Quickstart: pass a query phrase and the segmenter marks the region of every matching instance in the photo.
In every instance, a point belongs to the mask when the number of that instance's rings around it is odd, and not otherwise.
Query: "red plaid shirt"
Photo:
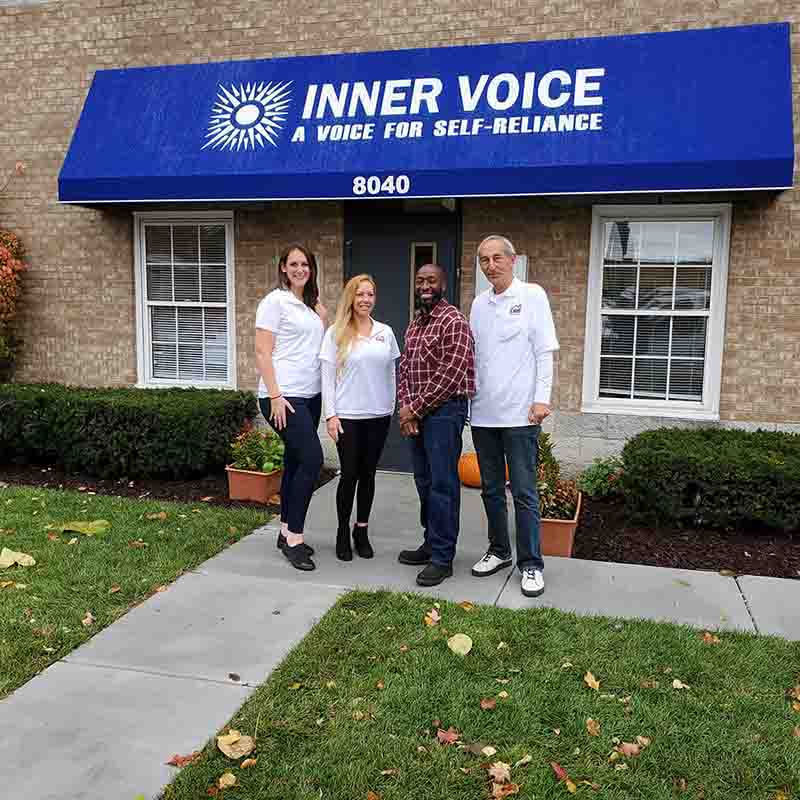
[[[399,368],[398,399],[400,407],[408,405],[415,416],[420,419],[455,396],[471,397],[475,391],[474,354],[474,343],[469,323],[456,307],[441,299],[429,314],[418,312],[406,331],[404,352],[401,357]]]

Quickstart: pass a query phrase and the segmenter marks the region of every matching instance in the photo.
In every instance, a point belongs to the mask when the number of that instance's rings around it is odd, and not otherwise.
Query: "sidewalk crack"
[[[739,582],[739,578],[737,575],[734,579],[741,596],[746,609],[754,628],[756,634],[761,634],[758,625],[750,607],[748,600]]]

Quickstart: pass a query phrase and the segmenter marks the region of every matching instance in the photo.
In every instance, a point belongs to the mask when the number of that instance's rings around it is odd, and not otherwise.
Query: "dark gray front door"
[[[377,302],[373,318],[392,326],[402,351],[405,332],[413,312],[412,267],[433,262],[438,263],[446,270],[448,277],[447,299],[456,305],[458,296],[457,259],[460,230],[460,217],[455,211],[439,210],[434,203],[430,205],[431,213],[409,212],[402,203],[364,202],[346,203],[345,210],[345,279],[361,273],[371,274],[377,283]],[[412,471],[408,442],[400,436],[396,414],[380,464],[381,469],[406,472]]]

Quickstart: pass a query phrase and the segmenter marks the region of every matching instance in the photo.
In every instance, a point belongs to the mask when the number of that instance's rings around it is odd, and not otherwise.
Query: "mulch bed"
[[[786,534],[769,529],[755,527],[728,532],[706,529],[686,528],[682,529],[671,526],[656,527],[629,521],[621,502],[592,500],[584,497],[579,525],[576,531],[574,557],[595,560],[712,571],[729,570],[734,573],[800,579],[800,533]]]
[[[752,528],[728,532],[667,526],[657,527],[630,522],[620,502],[596,501],[584,497],[579,527],[576,532],[574,557],[594,560],[713,571],[730,570],[734,573],[800,579],[800,534],[785,534],[765,529]],[[186,502],[202,502],[229,507],[259,507],[273,514],[279,510],[276,506],[229,500],[225,473],[184,481],[155,480],[99,479],[84,475],[68,474],[56,468],[25,465],[0,465],[0,481],[46,488],[67,489],[134,498]],[[324,468],[318,483],[318,488],[336,476],[335,470]]]

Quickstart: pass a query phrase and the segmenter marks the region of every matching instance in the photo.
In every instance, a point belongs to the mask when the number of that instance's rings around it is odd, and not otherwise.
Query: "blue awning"
[[[793,151],[790,25],[779,24],[596,38],[97,71],[59,178],[59,200],[74,203],[519,195],[709,190],[780,189],[792,186]]]

